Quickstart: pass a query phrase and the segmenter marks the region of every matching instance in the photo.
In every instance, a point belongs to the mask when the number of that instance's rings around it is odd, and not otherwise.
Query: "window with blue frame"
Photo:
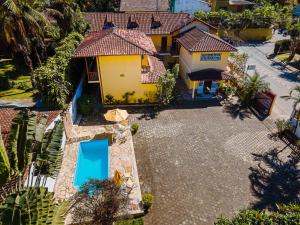
[[[221,59],[221,54],[219,53],[212,53],[214,54],[208,53],[204,53],[206,54],[201,54],[200,61],[220,61]]]

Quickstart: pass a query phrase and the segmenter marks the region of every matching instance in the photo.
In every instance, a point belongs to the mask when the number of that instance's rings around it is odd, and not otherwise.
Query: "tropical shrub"
[[[71,212],[74,223],[81,224],[89,220],[89,224],[98,225],[109,225],[116,221],[122,219],[122,216],[126,217],[128,202],[129,200],[127,195],[122,194],[122,189],[116,185],[113,179],[103,180],[99,180],[91,179],[80,187],[79,191],[75,194],[72,203],[72,207]]]
[[[260,6],[250,10],[245,10],[240,13],[236,13],[222,10],[218,12],[211,12],[207,13],[199,12],[195,12],[195,16],[213,25],[222,29],[230,29],[234,30],[235,29],[242,30],[248,28],[270,28],[272,24],[274,24],[280,21],[281,13],[286,13],[279,11],[275,6],[269,5],[264,6]]]
[[[43,183],[45,183],[48,176],[49,177],[56,178],[58,174],[61,167],[63,154],[61,146],[62,144],[63,132],[64,130],[62,121],[57,121],[54,127],[54,128],[46,132],[43,138],[43,141],[41,147],[38,152],[37,155],[35,162],[35,172],[34,170],[35,175],[42,176],[45,178]]]
[[[149,193],[144,193],[142,199],[144,210],[147,212],[151,207],[153,203],[154,199],[153,195]]]
[[[286,39],[284,40],[280,40],[276,41],[274,48],[274,55],[277,55],[278,53],[285,52],[290,50],[291,41],[290,39]]]
[[[257,210],[249,209],[244,209],[240,211],[238,215],[237,215],[232,219],[230,219],[223,217],[218,218],[216,222],[213,224],[218,225],[246,225],[244,224],[251,225],[265,224],[280,225],[286,224],[291,225],[295,225],[300,224],[300,205],[296,204],[291,204],[287,205],[283,205],[279,206],[278,210],[274,212],[261,211]]]
[[[119,221],[118,221],[114,224],[119,225],[144,225],[144,219],[141,217],[142,218],[130,219]]]
[[[134,122],[131,126],[131,130],[132,134],[136,134],[137,130],[138,132],[139,125],[135,123]]]
[[[238,83],[237,94],[241,102],[246,105],[251,105],[256,96],[259,92],[265,92],[269,90],[269,83],[265,82],[261,76],[257,73],[256,73],[252,76],[247,76],[241,79]]]
[[[281,133],[287,130],[291,130],[291,125],[288,120],[283,119],[279,119],[275,121],[276,126],[279,134],[280,133]]]
[[[91,95],[84,94],[77,100],[78,108],[79,112],[83,115],[86,116],[93,112],[94,108],[95,108],[96,100],[95,96]]]
[[[174,92],[176,84],[176,74],[174,74],[169,70],[167,70],[167,72],[159,77],[158,84],[157,82],[157,87],[158,91],[157,92],[158,98],[161,104],[169,104],[174,98]],[[176,72],[176,69],[175,70]],[[177,75],[178,77],[178,74]]]
[[[39,94],[44,104],[51,108],[65,108],[67,98],[69,94],[69,90],[72,88],[68,78],[70,67],[70,61],[74,51],[80,42],[83,37],[78,33],[71,33],[65,38],[61,41],[59,47],[56,48],[56,54],[52,57],[47,60],[46,64],[38,68],[33,72],[32,77],[33,85],[39,92]]]
[[[37,147],[42,141],[42,135],[44,131],[47,120],[47,117],[43,116],[39,122],[39,126],[36,126],[36,115],[27,110],[23,110],[16,115],[11,126],[10,135],[9,139],[10,141],[8,148],[9,153],[9,157],[11,168],[11,174],[17,174],[22,171],[31,161],[33,152],[34,152],[32,147],[35,146]]]
[[[1,126],[0,128],[0,185],[3,185],[8,179],[10,175],[10,165],[9,160],[6,149],[5,148],[2,138],[1,133]]]
[[[24,189],[12,194],[6,198],[4,202],[0,206],[0,225],[7,225],[9,224],[14,225],[31,225],[40,224],[59,225],[63,225],[68,207],[68,202],[64,202],[58,203],[54,200],[52,192],[48,192],[46,188],[27,188],[29,189]]]

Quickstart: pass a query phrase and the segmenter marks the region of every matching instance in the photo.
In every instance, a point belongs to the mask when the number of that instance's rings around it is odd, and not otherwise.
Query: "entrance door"
[[[211,92],[212,81],[204,81],[204,94],[210,94]]]
[[[166,52],[167,50],[167,37],[162,37],[161,44],[161,50],[162,52]]]

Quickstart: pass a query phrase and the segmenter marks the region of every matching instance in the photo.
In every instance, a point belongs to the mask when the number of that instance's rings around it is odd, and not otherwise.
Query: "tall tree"
[[[288,61],[291,61],[294,57],[296,53],[296,50],[299,45],[300,41],[300,23],[295,23],[297,24],[293,24],[290,28],[290,31],[289,31],[291,38],[291,52],[289,58],[288,56]]]
[[[87,1],[80,0],[76,0],[76,1],[83,11],[88,12],[115,12],[119,10],[120,6],[120,0],[85,0]]]
[[[0,28],[1,26],[0,39],[1,43],[0,48],[4,48],[9,51],[12,56],[18,54],[22,55],[27,66],[32,70],[33,68],[33,59],[37,65],[41,65],[41,56],[45,53],[44,38],[44,28],[50,23],[47,19],[37,8],[39,5],[34,1],[10,0],[4,0],[0,7]]]
[[[94,180],[92,179],[87,182],[81,186],[79,192],[75,194],[73,203],[72,212],[74,222],[80,224],[88,222],[88,224],[99,225],[111,225],[118,219],[123,215],[125,215],[127,210],[128,196],[122,194],[120,187],[117,186],[112,179],[108,180]]]

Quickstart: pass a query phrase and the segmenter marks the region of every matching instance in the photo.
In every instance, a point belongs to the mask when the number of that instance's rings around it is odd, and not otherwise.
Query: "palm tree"
[[[33,59],[35,59],[35,62],[38,66],[41,62],[40,55],[45,51],[44,42],[44,28],[50,23],[43,14],[38,10],[40,5],[36,3],[36,1],[9,0],[5,0],[0,7],[0,28],[1,26],[0,40],[2,44],[0,47],[10,51],[11,56],[18,54],[22,55],[27,66],[32,70],[33,68]]]
[[[252,76],[248,76],[243,79],[239,81],[239,89],[238,94],[242,103],[247,105],[252,103],[252,102],[255,98],[256,95],[260,92],[264,92],[269,90],[269,83],[265,82],[261,76],[257,73],[256,73]]]
[[[296,112],[297,111],[297,107],[300,103],[300,86],[297,86],[290,90],[290,91],[288,96],[283,96],[281,97],[287,100],[292,100],[293,102],[293,112]],[[298,125],[298,121],[299,119],[297,118],[296,126],[295,127],[295,132],[297,129]]]
[[[299,22],[297,23],[292,25],[290,29],[290,33],[289,31],[291,38],[291,51],[290,55],[287,60],[290,61],[293,59],[296,53],[296,50],[299,44],[300,40],[300,24]]]
[[[2,205],[0,205],[0,224],[4,224],[19,225],[26,224],[30,225],[37,224],[62,225],[64,224],[65,217],[67,212],[69,208],[68,202],[64,201],[65,202],[56,203],[55,201],[53,192],[48,192],[46,188],[39,188],[28,188],[22,189],[14,193],[7,197]]]

